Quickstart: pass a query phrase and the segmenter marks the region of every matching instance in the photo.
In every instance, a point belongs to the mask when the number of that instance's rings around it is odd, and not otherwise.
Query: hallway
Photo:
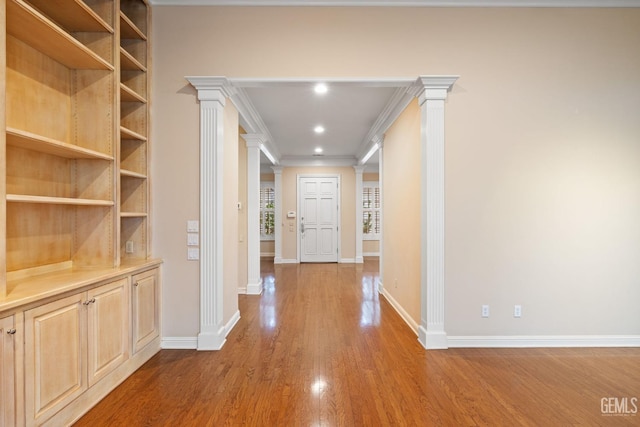
[[[262,296],[239,295],[241,319],[229,335],[223,350],[216,352],[198,352],[194,350],[163,350],[107,397],[78,422],[76,426],[206,426],[238,425],[257,426],[313,426],[444,425],[448,426],[525,425],[637,425],[640,415],[602,418],[601,398],[612,396],[640,397],[640,351],[636,349],[458,349],[428,352],[421,347],[416,336],[377,291],[377,261],[366,260],[364,264],[302,264],[278,265],[262,262],[262,270],[265,286]]]

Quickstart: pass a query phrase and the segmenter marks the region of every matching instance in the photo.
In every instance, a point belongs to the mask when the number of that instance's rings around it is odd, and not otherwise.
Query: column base
[[[433,349],[448,349],[448,343],[447,334],[443,331],[429,331],[422,326],[420,326],[418,330],[418,339],[424,348],[428,350]]]

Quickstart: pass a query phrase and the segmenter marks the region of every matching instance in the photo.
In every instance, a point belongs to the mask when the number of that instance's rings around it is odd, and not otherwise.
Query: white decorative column
[[[223,252],[223,154],[224,132],[224,108],[226,100],[230,94],[230,85],[225,77],[185,77],[197,90],[200,103],[200,329],[197,346],[197,350],[220,350],[225,342],[225,330],[223,322],[223,269],[224,265]]]
[[[363,219],[363,208],[362,204],[363,202],[363,172],[366,166],[362,165],[363,166],[354,166],[356,179],[355,183],[356,187],[356,207],[355,211],[356,219],[355,226],[356,224],[355,245],[355,263],[363,263],[363,227],[362,223]]]
[[[442,349],[449,348],[445,328],[445,241],[444,236],[445,228],[445,102],[448,92],[456,80],[457,76],[436,76],[434,77],[419,77],[416,84],[418,91],[417,95],[421,109],[421,235],[421,322],[419,328],[419,340],[426,349]]]
[[[384,189],[383,170],[383,152],[384,142],[382,138],[378,142],[379,172],[379,186],[380,208],[380,216],[379,253],[379,268],[378,293],[384,294],[383,272],[384,260],[384,207],[385,209],[384,200],[384,194],[383,187]]]
[[[282,189],[282,167],[278,166],[275,166],[271,168],[274,172],[274,184],[275,198],[274,221],[275,228],[274,232],[275,244],[275,251],[274,264],[282,264]]]
[[[246,134],[241,136],[246,141],[247,153],[247,218],[248,274],[248,281],[246,289],[246,293],[250,295],[259,295],[262,291],[262,279],[260,275],[260,176],[260,149],[261,145],[264,141],[264,136],[259,134]]]

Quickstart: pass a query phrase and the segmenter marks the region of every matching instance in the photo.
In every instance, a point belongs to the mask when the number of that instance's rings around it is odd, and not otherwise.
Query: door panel
[[[300,219],[300,262],[338,262],[338,177],[300,177],[299,181]]]

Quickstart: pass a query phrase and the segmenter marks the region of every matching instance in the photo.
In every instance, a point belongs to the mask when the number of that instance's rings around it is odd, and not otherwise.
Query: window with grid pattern
[[[274,240],[275,236],[274,232],[275,230],[275,190],[273,182],[261,182],[260,197],[260,230],[261,240]]]
[[[380,236],[381,218],[380,191],[378,182],[363,181],[362,204],[363,217],[362,221],[363,233],[363,240],[379,240]]]

